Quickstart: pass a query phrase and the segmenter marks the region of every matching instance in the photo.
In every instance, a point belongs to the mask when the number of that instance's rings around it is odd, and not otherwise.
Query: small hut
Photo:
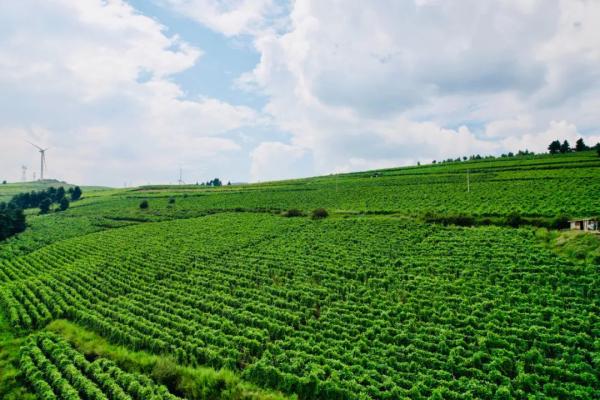
[[[588,218],[586,219],[578,219],[569,221],[571,230],[577,230],[589,232],[595,232],[600,233],[600,226],[599,222],[597,218]]]

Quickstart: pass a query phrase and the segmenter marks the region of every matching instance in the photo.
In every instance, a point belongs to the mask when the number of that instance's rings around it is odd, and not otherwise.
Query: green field
[[[449,163],[220,188],[192,186],[151,186],[132,189],[89,190],[65,212],[40,215],[28,211],[28,230],[0,244],[0,397],[8,399],[284,399],[594,399],[600,397],[600,238],[591,234],[577,235],[532,226],[562,216],[581,217],[600,216],[600,160],[593,151],[553,156],[544,155]],[[475,227],[427,223],[431,214],[440,217],[463,215],[478,221]],[[502,225],[506,217],[516,213],[526,221],[519,229]],[[328,218],[315,220],[309,215],[318,206],[328,210]],[[294,207],[306,215],[287,219],[281,213]],[[138,205],[146,198],[150,207],[143,211]]]

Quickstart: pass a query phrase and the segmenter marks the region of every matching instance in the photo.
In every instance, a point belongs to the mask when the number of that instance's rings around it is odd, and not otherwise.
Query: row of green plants
[[[238,371],[246,380],[307,398],[525,398],[529,396],[590,399],[600,390],[595,339],[600,322],[597,311],[600,285],[597,265],[568,263],[540,245],[532,230],[489,227],[470,229],[408,222],[385,217],[313,220],[305,218],[282,218],[266,214],[230,213],[189,220],[147,224],[93,234],[46,247],[43,252],[22,257],[22,262],[40,271],[14,277],[2,287],[0,302],[12,324],[26,332],[59,318],[67,318],[129,348],[173,356],[182,365],[202,365]],[[56,257],[56,265],[42,263]]]
[[[34,389],[40,399],[53,399],[76,400],[82,399],[105,400],[175,400],[179,398],[170,393],[166,387],[157,384],[145,376],[126,372],[122,370],[109,360],[102,358],[98,358],[92,362],[88,361],[82,354],[72,348],[68,343],[58,336],[49,332],[42,332],[31,336],[21,350],[21,369],[26,379]]]

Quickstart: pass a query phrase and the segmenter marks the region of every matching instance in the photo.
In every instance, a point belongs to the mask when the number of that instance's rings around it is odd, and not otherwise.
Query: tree
[[[17,233],[24,231],[26,227],[25,221],[25,217],[22,209],[9,208],[5,204],[4,208],[0,208],[0,240],[2,240]]]
[[[589,150],[589,147],[586,145],[585,144],[582,138],[579,138],[576,142],[575,151],[577,152]]]
[[[568,141],[565,139],[561,145],[560,148],[560,152],[564,154],[565,153],[569,152],[571,149]]]
[[[7,183],[6,179],[5,181],[4,179],[2,182],[3,185],[6,185]]]
[[[323,208],[318,208],[312,211],[312,218],[315,219],[322,219],[327,217],[328,216],[328,212]]]
[[[69,200],[65,197],[63,197],[60,201],[59,205],[59,209],[62,211],[64,211],[68,209],[70,205],[70,204]]]
[[[46,214],[49,212],[52,201],[48,196],[41,201],[39,206],[40,208],[40,213],[42,214]]]
[[[147,200],[143,200],[140,204],[140,206],[139,204],[140,209],[144,210],[149,208],[149,204]]]
[[[54,202],[55,202],[59,203],[65,196],[66,193],[64,187],[60,187],[58,188],[57,188],[53,198]]]
[[[71,194],[71,200],[74,201],[81,199],[82,191],[79,186],[76,186],[72,189]]]
[[[557,154],[561,149],[561,145],[559,141],[557,140],[553,140],[548,147],[549,153],[552,154]]]

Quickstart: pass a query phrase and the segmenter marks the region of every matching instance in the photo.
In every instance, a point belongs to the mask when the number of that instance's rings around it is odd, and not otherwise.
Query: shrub
[[[568,229],[570,226],[568,217],[564,215],[560,215],[553,220],[551,224],[551,227],[555,229]]]
[[[64,211],[68,209],[70,205],[70,204],[69,200],[65,197],[64,197],[60,200],[59,207],[60,211]]]
[[[75,201],[80,199],[82,195],[82,192],[80,187],[78,186],[73,187],[75,188],[70,188],[69,191],[68,191],[71,196],[71,200]]]
[[[322,208],[318,208],[312,211],[312,218],[315,219],[322,219],[328,217],[329,214],[328,213],[326,209]]]
[[[143,200],[140,204],[140,206],[139,204],[140,209],[144,210],[149,208],[149,204],[147,200]]]
[[[297,209],[290,209],[286,211],[283,214],[284,217],[300,217],[304,215],[302,211]]]
[[[174,197],[170,197],[172,198],[169,198],[168,203],[169,204],[175,204],[176,200]]]
[[[517,212],[513,212],[506,216],[505,223],[505,225],[516,228],[523,224],[524,222],[523,218]]]
[[[40,203],[40,213],[43,214],[47,214],[49,211],[52,204],[52,202],[50,198],[44,198]]]

